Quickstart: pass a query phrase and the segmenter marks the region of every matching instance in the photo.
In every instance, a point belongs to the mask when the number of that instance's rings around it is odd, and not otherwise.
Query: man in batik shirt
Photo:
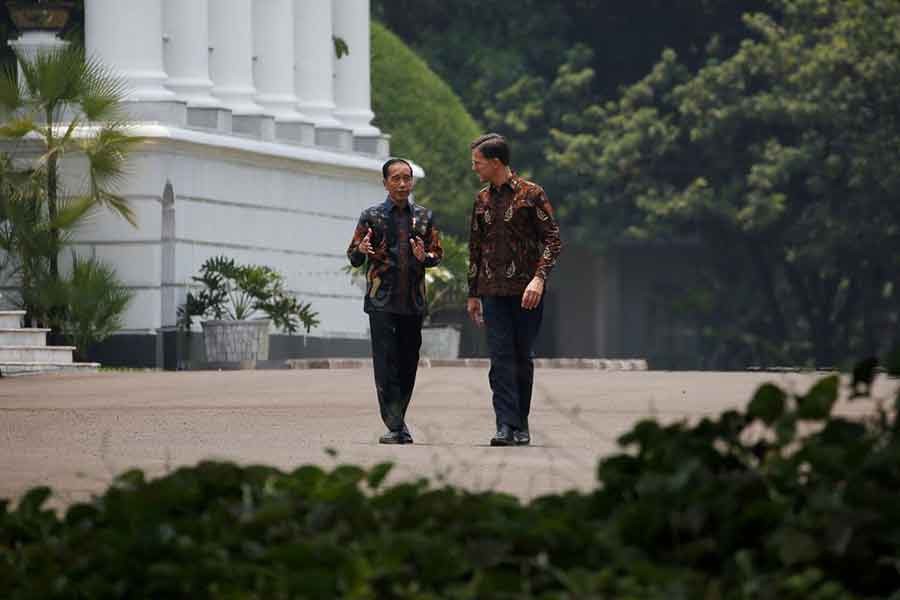
[[[561,251],[559,229],[547,196],[540,186],[517,176],[509,167],[510,153],[507,141],[499,134],[486,134],[471,143],[473,169],[487,186],[477,193],[472,213],[469,249],[469,296],[466,310],[478,326],[485,325],[491,362],[489,376],[498,433],[490,440],[492,446],[530,445],[529,416],[532,396],[534,343],[541,325],[546,281]]]
[[[362,211],[347,252],[351,264],[357,268],[367,261],[364,311],[369,315],[375,382],[381,417],[388,430],[378,441],[387,444],[406,444],[414,442],[406,423],[406,415],[416,379],[423,318],[427,309],[425,298],[425,269],[440,264],[443,254],[439,233],[430,210],[413,202],[410,196],[415,182],[411,165],[403,159],[393,158],[384,163],[382,170],[384,186],[389,194],[384,201]]]

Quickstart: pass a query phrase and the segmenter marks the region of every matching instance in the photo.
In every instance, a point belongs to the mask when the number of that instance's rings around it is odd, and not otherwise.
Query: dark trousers
[[[372,311],[369,315],[375,383],[381,416],[388,429],[392,431],[402,431],[405,427],[405,417],[415,383],[421,343],[422,316]]]
[[[486,296],[481,299],[491,362],[489,380],[493,395],[493,403],[498,428],[505,424],[515,429],[528,430],[528,418],[530,411],[534,369],[534,344],[542,321],[543,299],[536,308],[529,310],[521,308],[521,296]]]

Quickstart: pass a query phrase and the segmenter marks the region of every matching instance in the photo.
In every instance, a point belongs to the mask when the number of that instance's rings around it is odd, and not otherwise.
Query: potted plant
[[[185,303],[178,309],[178,321],[180,329],[190,331],[193,316],[202,319],[207,364],[211,366],[237,366],[241,368],[255,368],[257,360],[268,360],[269,325],[294,334],[302,324],[307,332],[320,321],[308,302],[304,304],[286,290],[283,275],[266,266],[240,265],[232,258],[217,256],[209,259],[201,265],[200,276],[191,278],[203,286],[199,293],[188,292]],[[260,312],[268,317],[260,317]]]

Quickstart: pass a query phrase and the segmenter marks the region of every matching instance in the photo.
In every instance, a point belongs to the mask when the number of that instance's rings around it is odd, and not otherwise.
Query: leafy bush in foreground
[[[857,401],[873,404],[868,419],[832,415],[841,380],[835,375],[820,379],[806,394],[793,394],[768,383],[759,388],[744,412],[730,411],[695,424],[643,421],[619,439],[626,452],[600,460],[596,491],[541,497],[525,505],[509,495],[430,487],[426,480],[383,486],[389,464],[366,469],[344,465],[329,471],[306,465],[288,474],[269,467],[206,462],[148,482],[140,471],[125,472],[100,498],[70,507],[63,517],[41,507],[51,490],[35,487],[12,509],[0,503],[0,586],[6,598],[240,598],[469,599],[534,598],[560,600],[593,598],[790,599],[900,598],[900,440],[897,415],[900,393],[890,405],[869,395],[875,365],[872,361],[857,368],[851,385]]]

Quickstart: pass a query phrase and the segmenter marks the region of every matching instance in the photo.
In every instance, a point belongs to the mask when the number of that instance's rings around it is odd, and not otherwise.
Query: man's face
[[[385,188],[392,200],[403,203],[407,201],[414,185],[414,181],[411,169],[406,163],[400,162],[395,162],[388,167],[388,176],[384,183]]]
[[[472,169],[478,176],[481,182],[489,182],[503,164],[497,159],[489,159],[484,157],[480,150],[476,149],[472,151]]]

